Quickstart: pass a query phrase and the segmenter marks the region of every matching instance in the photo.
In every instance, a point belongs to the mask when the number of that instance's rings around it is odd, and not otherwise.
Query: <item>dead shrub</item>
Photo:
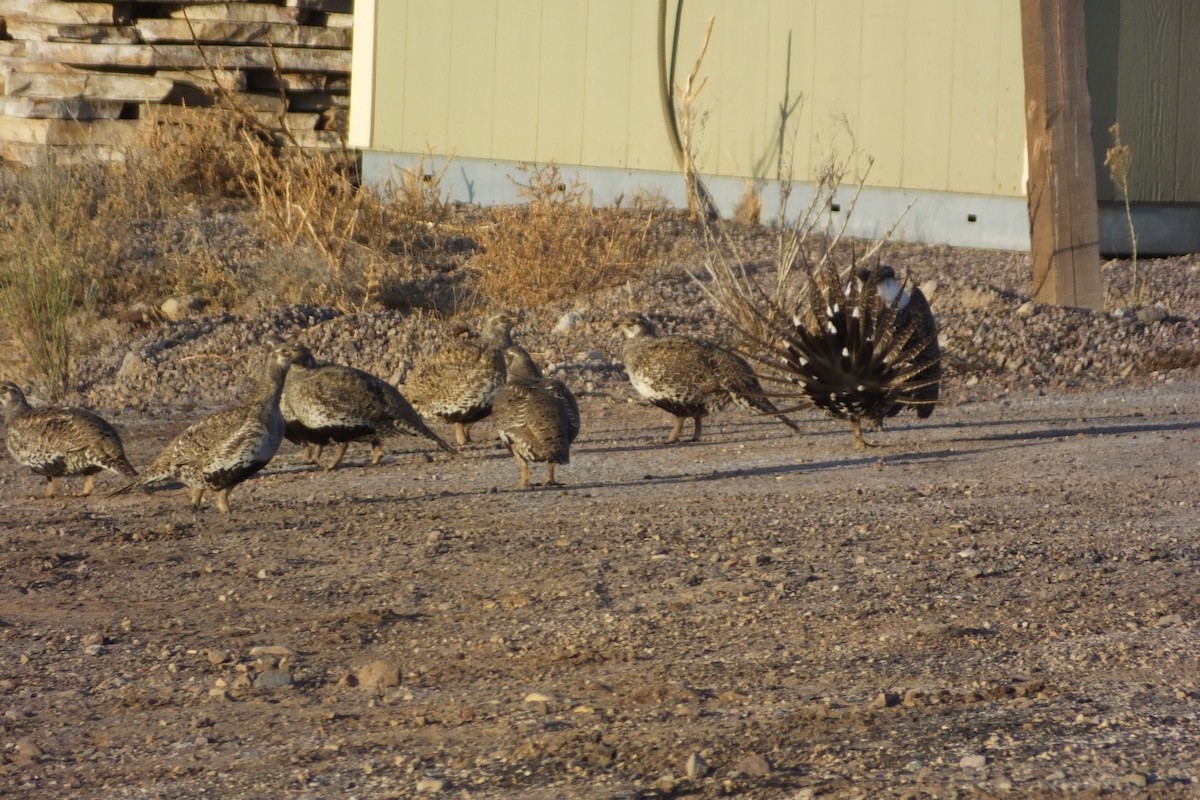
[[[481,270],[477,291],[493,304],[503,306],[533,306],[578,295],[601,287],[617,285],[648,270],[656,261],[657,251],[649,234],[657,212],[635,206],[631,211],[618,208],[596,208],[586,200],[586,188],[577,181],[565,182],[555,164],[539,166],[523,164],[520,168],[528,182],[516,182],[527,204],[494,209],[494,224],[480,231],[483,251],[471,261]]]

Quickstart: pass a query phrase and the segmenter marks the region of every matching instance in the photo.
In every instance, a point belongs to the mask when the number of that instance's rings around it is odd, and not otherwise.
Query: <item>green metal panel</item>
[[[1200,202],[1200,49],[1197,45],[1197,40],[1200,35],[1200,4],[1193,2],[1181,3],[1180,40],[1188,44],[1181,47],[1179,68],[1180,84],[1177,100],[1179,112],[1176,133],[1177,149],[1175,157],[1174,173],[1175,177],[1173,199],[1182,202]]]
[[[1182,16],[1181,0],[1139,0],[1122,4],[1120,26],[1118,85],[1118,117],[1124,142],[1133,148],[1134,164],[1130,177],[1130,191],[1133,199],[1148,201],[1174,201],[1174,169],[1176,161],[1180,79],[1179,73],[1180,53],[1179,34]]]

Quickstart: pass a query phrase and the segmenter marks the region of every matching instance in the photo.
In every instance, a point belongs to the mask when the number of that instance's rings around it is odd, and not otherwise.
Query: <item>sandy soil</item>
[[[40,499],[41,479],[0,460],[0,796],[15,798],[299,798],[1000,797],[1194,797],[1200,794],[1200,573],[1200,382],[1178,381],[1052,396],[1026,392],[941,407],[927,425],[903,416],[874,438],[883,447],[855,452],[846,424],[798,413],[804,434],[734,411],[712,417],[701,443],[664,447],[668,415],[599,391],[582,399],[584,430],[558,488],[517,492],[515,464],[478,425],[478,444],[456,459],[401,440],[380,467],[365,467],[366,446],[352,447],[346,465],[329,474],[299,466],[299,451],[287,445],[264,474],[234,491],[230,516],[189,509],[181,487],[107,498],[120,479],[101,475],[93,498]],[[188,420],[113,413],[134,463],[143,464]]]

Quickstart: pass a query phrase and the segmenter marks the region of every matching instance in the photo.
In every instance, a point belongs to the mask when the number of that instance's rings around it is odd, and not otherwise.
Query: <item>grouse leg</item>
[[[675,416],[672,429],[666,441],[667,444],[672,444],[678,442],[682,430],[684,417]]]
[[[696,442],[700,440],[702,428],[702,415],[693,416],[694,426],[693,436],[691,437],[691,441]]]
[[[340,463],[348,447],[348,442],[338,442],[335,448],[333,457],[331,461],[324,469],[326,471],[331,471]]]

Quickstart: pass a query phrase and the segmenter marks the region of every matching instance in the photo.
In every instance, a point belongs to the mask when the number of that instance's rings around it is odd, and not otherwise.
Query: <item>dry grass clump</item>
[[[658,251],[649,234],[660,209],[638,203],[631,209],[593,207],[586,198],[586,188],[577,181],[565,182],[556,165],[521,166],[529,181],[518,184],[526,204],[494,209],[494,224],[483,229],[480,236],[483,252],[472,260],[481,271],[477,291],[495,304],[505,306],[531,306],[575,296],[598,288],[617,285],[646,272],[657,262]]]
[[[95,293],[95,278],[113,256],[98,210],[104,194],[98,169],[88,166],[66,166],[49,159],[19,175],[7,175],[0,193],[0,322],[5,340],[16,347],[6,347],[2,362],[4,370],[20,380],[32,380],[41,394],[54,401],[68,392],[77,348],[87,337],[82,335]]]

